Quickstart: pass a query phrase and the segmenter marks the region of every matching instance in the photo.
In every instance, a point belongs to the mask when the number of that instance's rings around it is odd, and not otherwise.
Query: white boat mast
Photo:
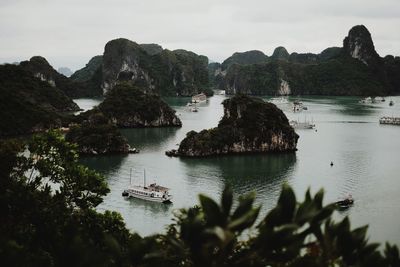
[[[130,184],[132,187],[132,168],[130,168]]]

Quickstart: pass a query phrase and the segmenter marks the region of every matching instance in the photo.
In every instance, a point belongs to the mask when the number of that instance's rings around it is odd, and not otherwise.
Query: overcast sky
[[[0,62],[11,62],[25,60],[34,55],[43,55],[56,68],[66,66],[74,70],[83,67],[92,56],[103,53],[105,43],[112,39],[123,37],[141,43],[157,43],[171,50],[181,48],[205,55],[212,60],[221,62],[235,52],[258,49],[270,56],[276,46],[285,46],[289,52],[309,52],[318,53],[329,46],[341,46],[344,38],[353,25],[364,24],[371,32],[377,52],[382,56],[389,54],[400,55],[400,0],[280,0],[276,1],[260,0],[112,0],[0,0]]]

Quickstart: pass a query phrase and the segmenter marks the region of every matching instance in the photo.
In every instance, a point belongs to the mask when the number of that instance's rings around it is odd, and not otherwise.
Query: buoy
[[[332,161],[331,160],[330,166],[333,166],[334,165]]]

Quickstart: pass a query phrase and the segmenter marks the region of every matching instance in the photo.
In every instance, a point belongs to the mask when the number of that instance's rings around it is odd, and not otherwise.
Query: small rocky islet
[[[118,128],[166,127],[181,127],[182,123],[176,115],[174,110],[167,105],[158,95],[146,94],[142,88],[126,83],[118,83],[112,90],[107,93],[103,102],[98,106],[77,116],[75,120],[77,122],[66,135],[66,140],[78,144],[78,149],[81,154],[95,155],[100,154],[127,153],[135,153],[137,151],[129,145],[127,140],[118,130]]]
[[[261,99],[242,95],[237,95],[229,99],[223,100],[224,114],[217,127],[199,132],[190,131],[182,141],[177,150],[166,151],[166,155],[171,156],[194,157],[201,157],[232,154],[265,153],[270,152],[291,152],[296,151],[297,141],[299,137],[290,125],[288,120],[284,113],[272,103],[265,102]]]

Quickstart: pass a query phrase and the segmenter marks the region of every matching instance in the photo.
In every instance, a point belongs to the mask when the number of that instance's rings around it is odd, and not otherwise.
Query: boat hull
[[[125,190],[124,192],[123,190],[122,196],[127,198],[131,198],[131,197],[144,200],[161,203],[167,204],[172,203],[172,197],[170,196],[166,198],[154,197],[143,195],[136,194]]]

